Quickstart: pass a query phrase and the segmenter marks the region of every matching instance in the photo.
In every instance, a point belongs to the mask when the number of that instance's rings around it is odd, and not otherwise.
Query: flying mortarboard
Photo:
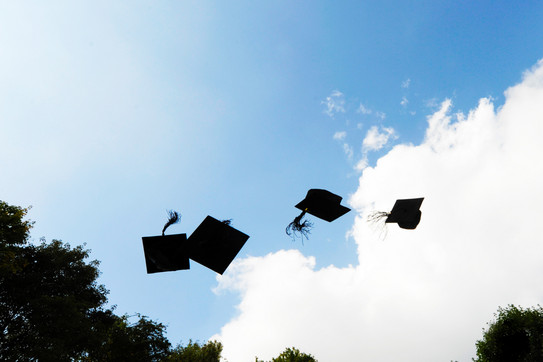
[[[304,236],[307,238],[313,224],[306,220],[302,222],[303,217],[308,213],[319,218],[330,222],[340,217],[350,211],[350,209],[341,205],[342,197],[323,189],[310,189],[307,193],[306,198],[294,206],[303,212],[295,218],[286,228],[286,233],[290,236],[295,237],[298,232],[301,236],[303,241]]]
[[[350,211],[350,209],[340,204],[342,199],[342,197],[323,189],[310,189],[307,193],[305,199],[298,203],[295,207],[319,218],[330,222],[340,217]]]
[[[189,258],[194,260],[218,273],[223,274],[245,243],[249,236],[237,230],[230,226],[230,220],[220,221],[208,216],[187,240],[186,234],[164,235],[166,228],[179,220],[179,214],[169,211],[169,219],[164,228],[161,236],[142,237],[146,264],[148,274],[160,272],[190,269]]]
[[[415,229],[419,223],[421,219],[421,214],[420,208],[424,198],[417,198],[413,199],[400,199],[396,201],[385,222],[386,223],[398,223],[399,227],[405,229]]]
[[[422,211],[421,213],[420,208],[424,198],[416,198],[414,199],[400,199],[396,201],[391,211],[389,212],[375,211],[368,216],[368,221],[374,224],[379,225],[385,217],[385,223],[397,223],[400,228],[407,229],[415,229],[418,225],[421,219]],[[383,223],[381,227],[385,227]]]
[[[227,268],[247,241],[249,236],[238,230],[230,226],[229,220],[224,221],[220,221],[208,215],[188,239],[189,249],[189,258],[222,275]]]
[[[152,273],[190,269],[189,259],[187,251],[187,239],[186,234],[177,234],[175,235],[168,235],[145,237],[142,238],[146,265],[148,275]]]
[[[168,220],[163,229],[161,236],[142,237],[147,273],[153,273],[180,270],[185,270],[190,268],[189,260],[187,252],[186,234],[164,235],[165,230],[171,225],[180,221],[180,215],[174,211],[170,211]]]

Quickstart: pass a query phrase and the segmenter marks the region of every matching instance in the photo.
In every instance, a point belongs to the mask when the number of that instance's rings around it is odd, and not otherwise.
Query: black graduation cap
[[[220,221],[208,215],[188,239],[189,249],[189,258],[218,273],[223,274],[250,236],[230,226],[230,220]]]
[[[146,265],[148,274],[152,273],[190,269],[190,263],[189,258],[213,270],[218,273],[223,274],[245,243],[249,236],[237,230],[230,226],[231,220],[220,221],[208,216],[187,240],[186,234],[164,235],[165,230],[171,225],[179,221],[180,217],[178,213],[170,210],[168,221],[165,225],[161,236],[142,237]]]
[[[177,234],[173,235],[168,235],[145,237],[142,238],[146,265],[148,275],[152,273],[190,269],[187,247],[187,239],[186,234]]]
[[[385,218],[385,223],[398,223],[399,227],[405,229],[415,229],[419,223],[421,218],[421,214],[420,208],[424,198],[417,198],[413,199],[398,199],[390,212],[375,211],[368,216],[368,221],[377,225]]]
[[[340,205],[342,197],[324,189],[309,189],[305,198],[305,199],[298,203],[295,207],[319,218],[330,222],[340,217],[350,211],[350,209],[344,206]]]
[[[186,234],[164,235],[166,229],[171,225],[180,221],[180,215],[174,211],[169,211],[169,218],[163,229],[161,236],[142,237],[147,273],[153,273],[180,270],[185,270],[190,268],[187,249]]]
[[[286,233],[294,237],[298,233],[300,234],[303,240],[304,235],[307,238],[313,224],[306,220],[302,222],[303,217],[308,213],[326,221],[330,222],[340,217],[350,211],[350,209],[341,205],[342,197],[324,189],[310,189],[307,193],[306,198],[294,206],[303,212],[295,218],[286,228]]]
[[[421,218],[421,214],[420,208],[424,198],[417,198],[413,199],[400,199],[396,201],[385,222],[388,223],[398,223],[399,227],[405,229],[415,229],[419,223]]]

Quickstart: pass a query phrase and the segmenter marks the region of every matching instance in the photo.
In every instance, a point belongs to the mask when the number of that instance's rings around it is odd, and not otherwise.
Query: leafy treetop
[[[273,359],[269,362],[318,362],[311,354],[307,354],[299,351],[297,348],[293,347],[292,348],[288,347],[280,355]],[[257,358],[256,357],[255,362],[266,362]]]
[[[10,205],[0,199],[0,245],[6,245],[25,244],[29,236],[30,230],[35,222],[22,220],[27,214],[31,207],[25,208]]]
[[[543,361],[543,308],[539,305],[535,308],[529,308],[525,309],[511,305],[505,308],[499,308],[497,314],[495,314],[496,320],[490,323],[488,329],[484,332],[482,340],[476,341],[477,357],[474,361],[481,362],[508,362],[512,361],[527,362]]]

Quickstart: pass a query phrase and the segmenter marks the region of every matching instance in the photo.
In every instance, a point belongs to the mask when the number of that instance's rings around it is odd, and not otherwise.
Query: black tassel
[[[379,233],[379,239],[383,240],[386,238],[388,230],[385,222],[387,217],[390,215],[390,212],[378,211],[373,211],[368,215],[367,220],[369,224],[373,231]]]
[[[180,221],[181,216],[175,211],[170,210],[169,212],[168,210],[168,215],[169,217],[167,222],[164,226],[163,230],[162,231],[162,235],[164,235],[166,229],[171,225],[176,223]]]
[[[303,240],[304,236],[307,240],[313,225],[313,224],[307,220],[302,221],[302,220],[306,213],[305,209],[301,214],[296,217],[285,229],[287,235],[291,236],[294,240],[297,236],[301,237],[303,244]]]

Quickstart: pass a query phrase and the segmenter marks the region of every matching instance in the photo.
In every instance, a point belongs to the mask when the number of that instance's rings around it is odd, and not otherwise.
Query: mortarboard
[[[230,220],[220,221],[208,215],[188,239],[189,249],[189,258],[222,275],[246,242],[249,236],[238,230],[230,226]]]
[[[310,189],[307,193],[305,199],[298,203],[295,207],[319,218],[330,222],[340,217],[350,211],[350,209],[340,204],[342,199],[342,197],[323,189]]]
[[[142,237],[146,264],[148,274],[160,272],[191,269],[189,258],[213,270],[218,273],[223,274],[245,243],[249,236],[237,230],[230,226],[231,220],[219,221],[208,215],[204,220],[187,240],[186,234],[164,235],[166,228],[180,220],[180,216],[174,211],[170,211],[168,221],[165,225],[161,236]]]
[[[180,219],[180,215],[175,211],[168,211],[169,218],[162,231],[162,235],[158,236],[142,237],[146,266],[148,274],[161,272],[190,269],[190,265],[187,250],[186,234],[165,235],[165,230],[171,225],[177,223]]]
[[[189,260],[187,250],[187,239],[186,234],[176,234],[174,235],[166,235],[146,237],[142,237],[147,272],[148,274],[160,272],[183,270],[190,269]]]
[[[302,222],[303,217],[308,213],[319,218],[330,222],[340,217],[350,211],[350,209],[341,205],[342,197],[323,189],[310,189],[307,193],[306,198],[294,206],[303,212],[299,215],[287,226],[286,231],[287,235],[295,237],[297,232],[301,235],[302,241],[304,236],[307,238],[311,228],[312,228],[312,223],[306,220]]]
[[[419,223],[421,219],[421,214],[420,208],[424,198],[417,198],[413,199],[401,199],[397,200],[385,221],[387,223],[398,223],[399,227],[405,229],[415,229]]]

